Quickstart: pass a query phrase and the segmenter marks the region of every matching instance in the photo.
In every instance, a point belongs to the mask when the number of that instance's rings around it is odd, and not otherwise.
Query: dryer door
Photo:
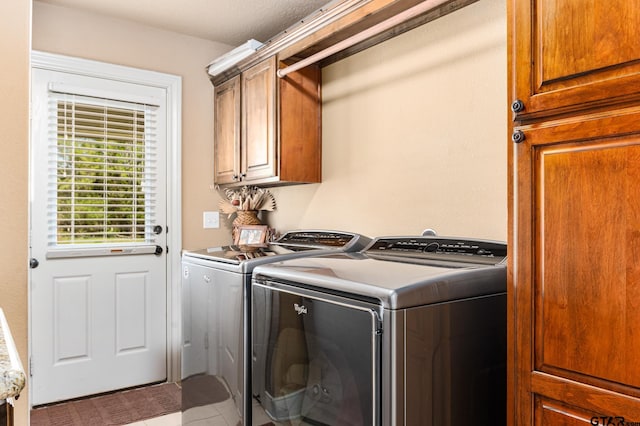
[[[380,417],[379,360],[381,327],[379,306],[269,281],[263,285],[254,282],[252,302],[253,335],[252,340],[252,425],[262,425],[273,421],[278,425],[290,424],[291,419],[297,424],[328,425],[378,425]]]

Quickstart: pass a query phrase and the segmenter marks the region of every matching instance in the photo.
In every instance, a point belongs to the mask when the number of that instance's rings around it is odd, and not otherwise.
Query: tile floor
[[[136,422],[128,424],[127,426],[178,426],[182,425],[182,416],[180,412],[178,412],[154,418]]]
[[[131,423],[127,426],[203,426],[236,426],[240,424],[240,419],[235,405],[232,399],[228,399],[219,403],[191,408],[183,413],[179,412],[137,422]]]

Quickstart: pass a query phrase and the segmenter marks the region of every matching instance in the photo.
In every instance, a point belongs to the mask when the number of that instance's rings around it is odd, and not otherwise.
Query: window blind
[[[92,247],[106,245],[146,245],[156,243],[153,228],[155,224],[157,165],[157,135],[155,106],[52,91],[49,95],[48,159],[49,163],[47,172],[48,190],[47,210],[48,222],[48,244],[49,248],[64,247]]]

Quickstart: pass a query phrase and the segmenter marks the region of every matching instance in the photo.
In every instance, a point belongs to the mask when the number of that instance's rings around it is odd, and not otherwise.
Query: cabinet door
[[[613,111],[606,115],[598,114],[521,127],[526,139],[514,147],[515,161],[512,180],[516,196],[512,223],[516,224],[511,257],[515,267],[510,286],[514,329],[509,334],[514,339],[515,388],[517,425],[574,425],[597,421],[590,419],[605,416],[639,422],[640,416],[640,227],[640,108]]]
[[[243,180],[249,182],[253,180],[268,178],[277,176],[276,129],[276,92],[275,56],[250,68],[242,74],[242,136],[241,153],[242,157],[241,166]]]
[[[240,76],[237,76],[215,88],[214,153],[214,180],[216,184],[223,184],[235,182],[239,179],[240,169]]]
[[[537,115],[568,111],[595,105],[608,105],[640,98],[640,43],[638,39],[638,27],[640,23],[640,2],[633,0],[510,0],[511,45],[510,51],[515,56],[512,71],[516,73],[515,83],[516,99],[523,100],[524,108],[520,114],[524,117],[530,114]]]

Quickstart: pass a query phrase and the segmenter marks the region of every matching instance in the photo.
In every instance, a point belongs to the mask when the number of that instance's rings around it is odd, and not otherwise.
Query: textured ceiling
[[[318,9],[331,2],[330,0],[38,0],[45,3],[92,12],[189,35],[234,46],[238,46],[251,38],[263,42],[291,26]]]

